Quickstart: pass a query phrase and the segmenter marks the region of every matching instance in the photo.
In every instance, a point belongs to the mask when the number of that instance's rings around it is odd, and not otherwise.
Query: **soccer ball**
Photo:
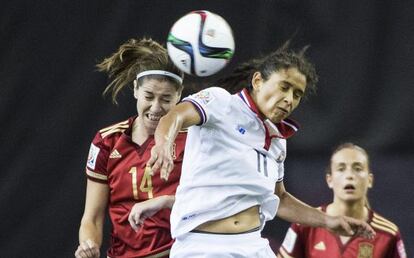
[[[194,11],[180,18],[172,27],[168,35],[167,44],[168,53],[171,59],[179,69],[188,74],[202,77],[212,75],[216,73],[226,66],[234,54],[235,46],[234,39],[231,28],[225,20],[220,16],[208,11],[201,10]]]

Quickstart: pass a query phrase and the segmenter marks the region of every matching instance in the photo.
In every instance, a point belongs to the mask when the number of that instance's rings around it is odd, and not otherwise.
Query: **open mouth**
[[[349,191],[355,190],[356,189],[354,185],[350,184],[347,184],[344,188],[344,190]]]
[[[145,115],[150,121],[156,122],[160,122],[159,121],[162,116],[160,115],[156,115],[148,113]]]
[[[278,107],[279,110],[286,114],[288,114],[288,111],[286,109]]]
[[[288,113],[288,111],[286,109],[279,107],[279,109],[286,113]]]

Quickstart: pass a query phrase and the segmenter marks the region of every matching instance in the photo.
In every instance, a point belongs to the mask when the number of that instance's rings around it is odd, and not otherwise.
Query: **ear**
[[[332,189],[333,188],[332,183],[332,175],[330,174],[326,174],[326,181],[329,188]]]
[[[259,90],[262,84],[263,80],[261,73],[257,71],[257,72],[254,73],[252,77],[251,84],[254,90]]]
[[[368,178],[368,188],[372,188],[373,187],[374,179],[374,175],[371,173],[369,173]]]
[[[139,89],[138,85],[137,80],[134,80],[133,83],[134,87],[133,92],[134,90],[134,95],[135,99],[138,99],[138,89]]]

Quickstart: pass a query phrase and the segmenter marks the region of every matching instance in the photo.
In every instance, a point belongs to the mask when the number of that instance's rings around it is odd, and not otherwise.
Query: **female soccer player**
[[[99,257],[105,215],[107,205],[112,225],[111,240],[107,257],[167,257],[172,244],[170,233],[170,209],[162,209],[157,213],[151,211],[151,207],[159,209],[157,205],[170,208],[172,204],[170,196],[175,194],[180,175],[186,134],[181,132],[170,146],[174,165],[174,171],[172,177],[168,182],[161,180],[159,176],[151,176],[145,165],[150,157],[150,150],[155,143],[153,135],[161,117],[165,115],[179,100],[181,96],[183,75],[172,63],[168,58],[166,49],[156,42],[150,39],[143,39],[139,40],[131,39],[120,46],[119,50],[97,65],[100,71],[107,72],[112,80],[103,93],[112,93],[112,100],[116,103],[116,95],[128,85],[133,84],[133,93],[137,101],[137,114],[121,122],[102,129],[98,132],[92,142],[86,166],[87,183],[85,208],[79,232],[79,245],[75,253],[75,257]],[[128,217],[132,208],[137,212],[141,211],[141,206],[150,211],[140,216],[145,222]],[[128,219],[135,222],[134,229],[130,227]]]
[[[259,59],[255,59],[241,66],[220,85],[226,88],[240,86],[245,87],[236,94],[232,95],[222,88],[214,87],[203,90],[186,98],[161,119],[155,134],[155,143],[148,164],[153,172],[160,170],[161,177],[166,180],[174,174],[171,148],[181,128],[189,128],[183,164],[183,169],[171,216],[171,225],[172,235],[176,240],[171,251],[171,257],[275,257],[267,241],[261,237],[260,233],[266,221],[273,219],[276,214],[280,217],[291,222],[323,227],[344,235],[366,235],[369,239],[374,233],[372,228],[365,222],[343,216],[334,216],[328,215],[299,201],[286,191],[283,182],[286,153],[286,139],[294,134],[298,127],[295,122],[287,118],[297,107],[305,93],[314,89],[317,79],[313,65],[306,60],[303,51],[293,52],[286,45],[278,50]]]
[[[367,152],[362,148],[352,143],[346,143],[337,147],[331,156],[330,165],[327,170],[326,179],[329,188],[333,190],[333,202],[326,206],[322,206],[321,210],[331,216],[347,216],[365,221],[376,231],[376,236],[372,239],[366,239],[356,236],[339,236],[335,235],[323,228],[312,228],[297,224],[292,224],[287,233],[284,241],[279,250],[278,256],[286,258],[290,257],[301,258],[352,258],[357,257],[388,258],[407,258],[398,227],[393,223],[372,210],[368,205],[367,196],[368,189],[372,187],[373,181],[373,177],[369,165],[369,158]]]

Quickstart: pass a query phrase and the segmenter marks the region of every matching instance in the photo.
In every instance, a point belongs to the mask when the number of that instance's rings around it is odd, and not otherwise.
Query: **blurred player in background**
[[[297,52],[289,49],[286,43],[282,48],[261,58],[253,60],[240,66],[218,86],[240,90],[234,96],[224,89],[216,87],[208,88],[186,98],[161,119],[155,134],[156,145],[152,149],[151,158],[148,164],[154,172],[161,171],[161,176],[166,180],[174,174],[171,148],[181,128],[189,128],[182,174],[171,216],[172,236],[176,239],[171,252],[171,257],[277,257],[272,251],[267,240],[261,237],[261,229],[265,226],[265,221],[273,219],[276,214],[283,219],[312,226],[320,226],[341,234],[347,235],[360,234],[371,238],[374,233],[369,225],[364,222],[343,216],[331,216],[301,202],[286,191],[283,182],[286,153],[286,139],[293,135],[299,126],[287,117],[299,104],[305,93],[314,90],[317,78],[313,65],[305,59],[304,50]]]
[[[169,60],[166,49],[156,42],[150,39],[131,39],[120,46],[118,51],[97,65],[100,71],[107,72],[112,81],[105,90],[105,94],[111,92],[113,102],[116,103],[117,94],[128,85],[133,84],[133,94],[137,101],[137,114],[124,121],[102,129],[96,135],[92,142],[86,166],[87,186],[85,208],[79,232],[79,245],[75,253],[75,257],[99,257],[103,231],[104,218],[108,207],[112,228],[110,245],[107,253],[107,257],[168,257],[169,251],[173,242],[170,235],[170,210],[172,203],[181,172],[181,165],[186,137],[186,133],[180,131],[175,141],[170,145],[174,167],[174,172],[168,182],[161,180],[159,175],[151,176],[145,165],[150,157],[150,151],[155,143],[153,135],[161,117],[165,115],[179,100],[181,95],[183,75]],[[134,217],[129,216],[131,209],[135,210]],[[145,213],[139,212],[145,208]]]
[[[350,258],[361,257],[366,258],[370,257],[375,258],[407,258],[403,242],[398,227],[393,223],[387,219],[381,216],[370,208],[367,198],[367,190],[373,186],[373,175],[370,170],[368,154],[364,149],[352,143],[345,143],[336,148],[331,157],[330,164],[327,171],[326,180],[329,188],[333,190],[333,202],[325,206],[321,206],[321,210],[331,216],[346,216],[365,221],[376,231],[376,235],[374,239],[367,239],[357,236],[339,236],[334,234],[323,228],[313,228],[298,224],[292,224],[287,233],[284,241],[279,250],[278,257],[289,258],[293,257],[298,258]]]

